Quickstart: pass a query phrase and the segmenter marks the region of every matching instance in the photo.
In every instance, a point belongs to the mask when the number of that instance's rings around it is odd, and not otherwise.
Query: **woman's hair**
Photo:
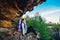
[[[21,20],[24,21],[24,19]]]
[[[20,20],[23,22],[24,20],[25,19]]]

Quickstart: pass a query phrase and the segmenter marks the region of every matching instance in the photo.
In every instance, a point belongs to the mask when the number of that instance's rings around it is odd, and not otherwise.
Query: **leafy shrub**
[[[49,33],[49,29],[48,29],[46,24],[42,21],[38,20],[39,21],[35,20],[32,19],[33,20],[29,19],[31,20],[27,20],[27,25],[28,27],[31,26],[35,29],[33,30],[37,30],[35,31],[40,32],[41,36],[40,35],[41,39],[42,40],[49,40],[50,38]]]

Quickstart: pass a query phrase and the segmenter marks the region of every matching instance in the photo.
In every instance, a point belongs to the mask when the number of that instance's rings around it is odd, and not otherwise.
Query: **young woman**
[[[27,28],[26,21],[25,19],[22,19],[22,32],[24,36],[27,32]]]

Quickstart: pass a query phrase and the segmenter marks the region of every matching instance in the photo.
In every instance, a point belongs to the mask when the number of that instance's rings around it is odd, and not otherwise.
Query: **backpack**
[[[22,22],[20,18],[18,21],[17,30],[18,32],[22,32]]]

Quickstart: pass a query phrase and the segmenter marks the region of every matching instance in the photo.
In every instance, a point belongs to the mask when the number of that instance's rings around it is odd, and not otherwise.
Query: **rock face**
[[[30,33],[28,34],[27,35],[26,40],[38,40],[36,35],[32,34],[34,33]]]
[[[15,21],[17,19],[21,16],[28,11],[32,11],[34,6],[38,6],[37,5],[42,3],[46,1],[47,0],[0,0],[0,28],[1,26],[4,27],[13,27],[14,25],[13,24]]]
[[[4,28],[0,28],[1,32],[0,30],[0,40],[38,40],[36,35],[33,35],[35,34],[31,32],[27,34],[24,36],[19,32],[15,31],[13,31],[10,29]]]
[[[0,28],[0,40],[38,40],[38,38],[40,39],[40,34],[38,32],[36,36],[33,32],[31,32],[29,33],[24,36],[24,35],[21,34],[23,33],[15,31],[12,27],[12,29],[4,28]],[[39,37],[38,37],[38,36],[39,36]]]

